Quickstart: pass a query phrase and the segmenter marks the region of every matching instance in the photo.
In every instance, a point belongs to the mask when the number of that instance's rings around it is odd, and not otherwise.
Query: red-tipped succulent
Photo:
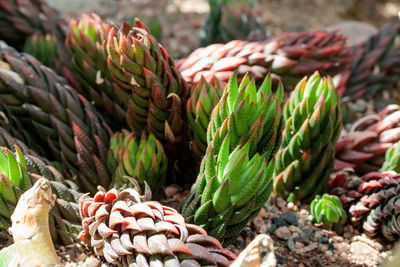
[[[89,246],[94,248],[96,255],[103,256],[108,263],[117,264],[123,264],[123,266],[154,266],[158,264],[162,266],[229,266],[236,256],[227,250],[223,249],[219,241],[212,237],[208,236],[205,230],[195,225],[186,224],[184,218],[175,210],[154,201],[145,201],[138,191],[129,188],[119,192],[115,189],[108,191],[101,190],[92,198],[85,196],[80,199],[80,213],[82,220],[83,230],[80,234],[80,239]]]
[[[310,32],[289,32],[262,42],[252,42],[237,40],[232,41],[226,44],[214,44],[197,49],[186,58],[177,63],[177,66],[182,73],[182,75],[188,82],[198,83],[203,75],[209,81],[215,77],[227,82],[231,75],[236,71],[240,79],[247,73],[259,80],[263,80],[267,73],[271,72],[273,74],[283,78],[285,85],[295,85],[303,76],[312,74],[317,70],[323,75],[334,75],[348,66],[352,60],[352,56],[349,49],[345,48],[346,38],[336,31],[332,32],[318,31],[312,31]]]
[[[335,148],[335,170],[338,171],[348,167],[354,168],[357,174],[362,175],[372,171],[378,171],[382,166],[385,160],[385,152],[397,142],[400,140],[400,105],[389,105],[378,114],[366,116],[353,123],[353,124],[348,133],[339,139]]]

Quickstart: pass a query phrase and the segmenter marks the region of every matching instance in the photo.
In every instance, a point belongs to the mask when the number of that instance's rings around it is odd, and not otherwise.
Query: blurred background
[[[357,0],[351,1],[343,0],[201,0],[68,0],[47,0],[69,17],[79,18],[80,14],[94,12],[118,25],[122,21],[138,17],[150,24],[152,29],[173,57],[178,58],[184,57],[200,45],[225,40],[199,40],[204,22],[210,15],[210,3],[214,7],[208,28],[215,26],[222,13],[222,17],[229,18],[230,14],[235,14],[235,11],[240,10],[240,18],[250,22],[252,29],[261,29],[262,33],[255,34],[246,39],[263,39],[262,35],[276,35],[283,32],[331,28],[339,25],[346,32],[352,33],[352,38],[357,40],[358,36],[368,35],[374,28],[395,20],[400,9],[400,0]],[[361,26],[357,24],[355,29],[353,24],[347,21],[357,21],[364,22]],[[237,23],[230,23],[235,29],[239,28]],[[245,33],[235,33],[237,38]],[[234,5],[233,9],[225,7],[230,5]],[[248,28],[238,30],[246,32]]]

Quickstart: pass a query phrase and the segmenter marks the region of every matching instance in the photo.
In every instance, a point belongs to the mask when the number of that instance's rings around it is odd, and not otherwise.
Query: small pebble
[[[293,241],[292,240],[288,240],[287,244],[288,248],[292,251],[295,251],[295,245]]]
[[[350,232],[345,232],[343,235],[344,238],[349,239],[350,239],[352,235],[351,234]]]
[[[165,188],[164,193],[165,191],[165,196],[168,198],[170,198],[179,192],[179,189],[177,187],[173,186],[169,186]]]
[[[343,237],[339,236],[334,236],[333,239],[334,242],[343,242],[344,238],[343,240]]]
[[[328,238],[324,236],[321,236],[317,238],[318,242],[324,244],[328,244],[329,242],[329,238]]]
[[[267,214],[265,209],[263,208],[261,208],[257,216],[262,217],[262,218],[266,217]]]
[[[276,200],[276,206],[277,206],[282,209],[282,208],[286,207],[286,203],[281,197],[277,197]]]
[[[333,255],[333,252],[329,250],[328,249],[325,253],[326,257],[327,255],[328,257]]]
[[[304,248],[304,244],[300,242],[296,242],[295,244],[295,248],[298,249]]]
[[[275,236],[281,239],[285,239],[286,240],[291,239],[291,233],[288,228],[289,227],[283,226],[275,230],[274,235],[275,233]]]

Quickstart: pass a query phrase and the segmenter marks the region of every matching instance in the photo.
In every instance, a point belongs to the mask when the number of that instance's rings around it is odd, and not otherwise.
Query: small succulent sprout
[[[320,195],[316,195],[314,199],[310,205],[310,210],[313,217],[312,222],[318,224],[322,224],[324,227],[331,228],[336,225],[343,225],[347,220],[347,216],[345,211],[342,206],[340,199],[336,196],[327,194],[325,194],[321,197]]]

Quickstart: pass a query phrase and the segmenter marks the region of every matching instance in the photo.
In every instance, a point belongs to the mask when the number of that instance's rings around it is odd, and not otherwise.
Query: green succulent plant
[[[382,166],[381,171],[387,171],[391,170],[397,172],[395,173],[400,173],[400,142],[397,142],[397,143],[387,150],[385,154],[385,160]]]
[[[316,195],[314,199],[310,205],[310,211],[313,217],[312,222],[318,224],[323,223],[324,227],[331,228],[339,225],[343,225],[347,221],[347,217],[346,212],[343,208],[340,200],[337,196],[325,194],[321,197],[320,195]]]
[[[207,148],[207,129],[211,118],[211,114],[214,108],[217,104],[222,96],[223,84],[217,80],[213,83],[208,83],[203,77],[199,84],[195,86],[191,89],[190,96],[186,104],[186,111],[189,129],[189,134],[191,142],[191,149],[194,155],[200,158],[204,156]]]
[[[22,194],[32,186],[34,182],[43,177],[49,180],[53,190],[57,197],[56,204],[51,211],[51,215],[49,219],[52,239],[55,243],[67,245],[72,243],[81,229],[80,224],[81,220],[79,215],[77,202],[81,194],[68,186],[69,182],[54,180],[56,178],[62,178],[61,174],[53,167],[39,157],[29,155],[25,156],[21,149],[16,144],[13,148],[14,152],[5,147],[0,146],[0,232],[8,238],[12,238],[7,231],[11,224],[10,218]]]
[[[108,168],[113,171],[114,175],[113,176],[112,187],[119,188],[125,188],[132,186],[129,179],[126,176],[136,179],[144,191],[144,182],[146,182],[151,188],[153,195],[159,196],[165,183],[166,171],[168,164],[168,160],[161,143],[157,140],[153,134],[149,134],[149,136],[143,133],[141,138],[137,138],[133,133],[123,129],[121,132],[118,132],[111,137],[111,147],[108,156]]]
[[[284,196],[290,201],[302,200],[300,201],[310,202],[316,194],[324,193],[329,176],[333,168],[334,160],[334,148],[342,128],[340,102],[334,86],[330,78],[322,78],[317,71],[309,79],[305,78],[298,83],[288,102],[285,103],[284,112],[285,128],[282,133],[282,143],[280,148],[275,157],[276,161],[274,175],[274,190]]]
[[[32,55],[41,62],[45,65],[55,70],[60,70],[62,64],[60,63],[59,56],[59,49],[56,36],[49,34],[34,34],[29,37],[26,41],[24,45],[23,51],[28,53]]]
[[[272,86],[270,77],[268,75],[258,91],[254,81],[245,76],[239,85],[234,74],[225,89],[222,98],[213,110],[207,134],[208,142],[208,148],[202,162],[197,180],[183,206],[182,211],[188,222],[197,224],[207,230],[209,234],[221,240],[225,246],[235,240],[242,229],[258,212],[268,198],[272,188],[271,180],[274,166],[273,156],[280,142],[280,131],[282,122],[281,103],[283,96],[283,89],[280,84],[275,95],[271,90]]]

